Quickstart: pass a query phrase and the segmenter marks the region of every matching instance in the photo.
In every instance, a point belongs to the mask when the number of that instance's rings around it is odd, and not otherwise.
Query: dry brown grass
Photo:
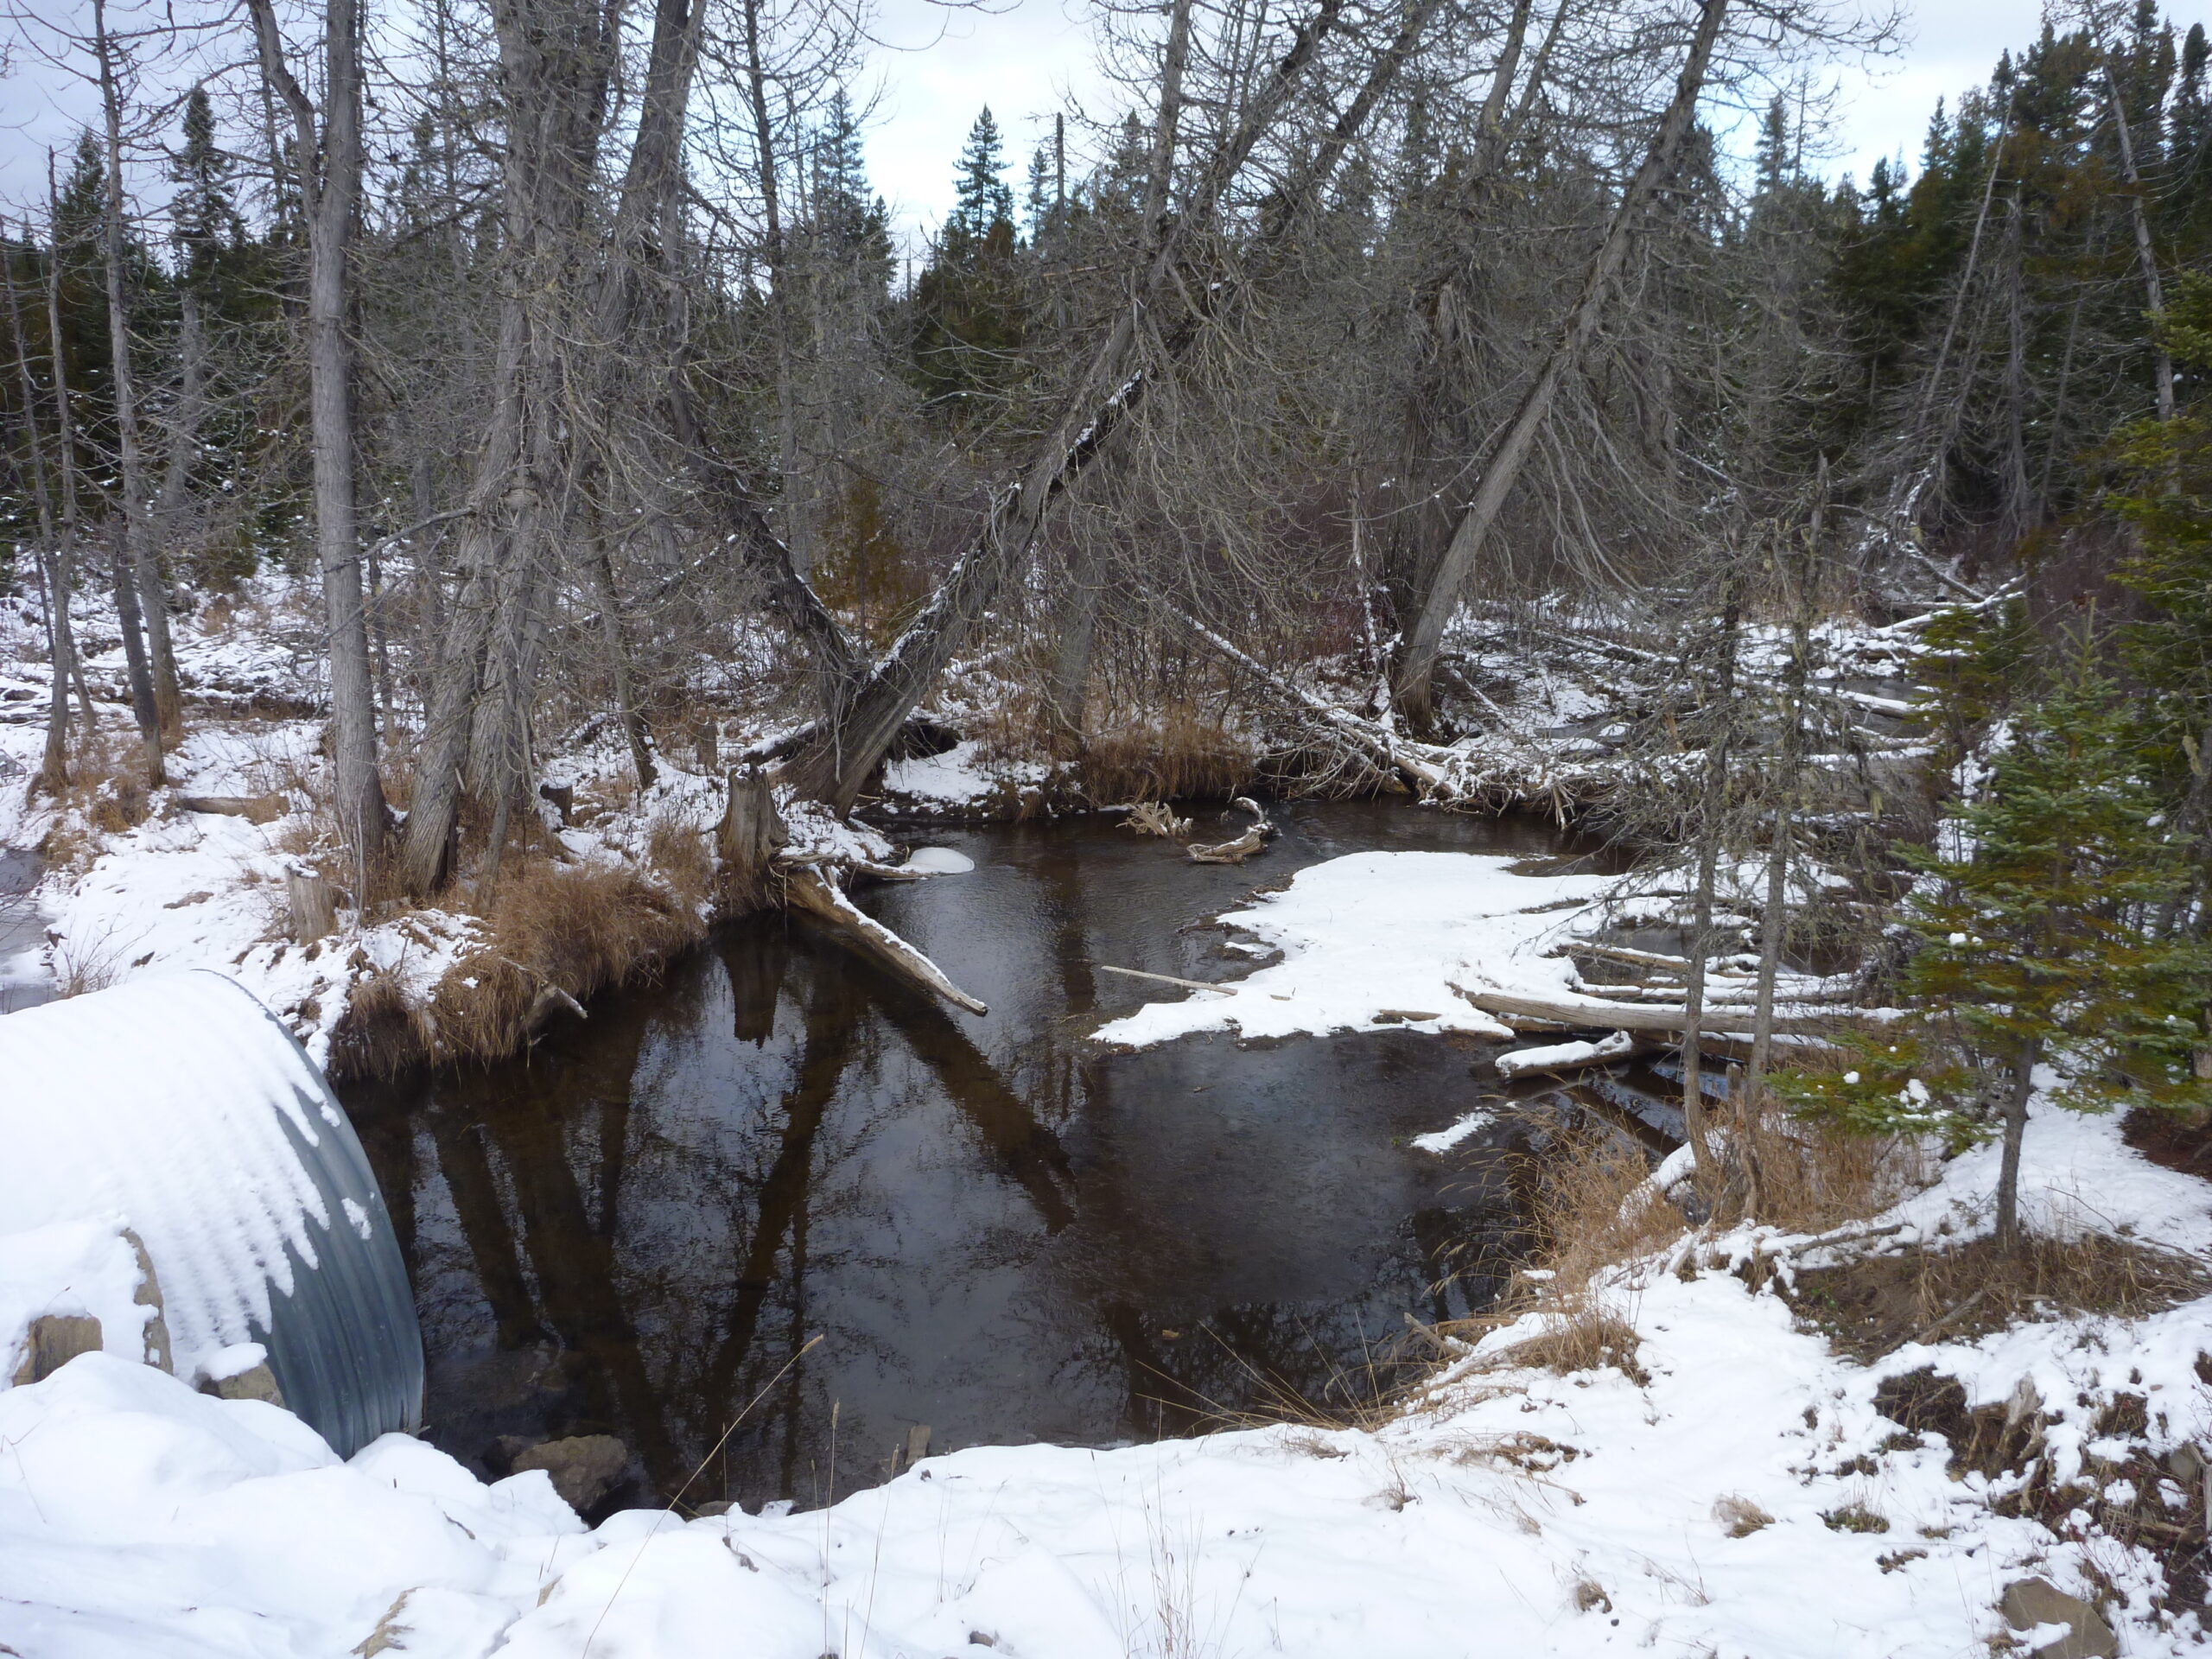
[[[1094,801],[1217,799],[1248,791],[1256,773],[1256,759],[1248,746],[1214,718],[1186,704],[1171,704],[1156,718],[1129,722],[1090,741],[1081,759],[1078,776],[1084,792]]]
[[[2212,1294],[2212,1268],[2193,1259],[2098,1231],[2086,1230],[2064,1239],[2031,1234],[2009,1250],[1986,1238],[1948,1249],[1917,1249],[1860,1258],[1838,1267],[1799,1271],[1786,1294],[1801,1321],[1827,1335],[1837,1351],[1867,1363],[1917,1339],[1967,1341],[2022,1321],[2094,1313],[2138,1319]]]
[[[706,931],[696,912],[632,870],[512,858],[481,906],[489,937],[486,946],[448,969],[434,991],[429,1012],[439,1057],[489,1061],[516,1052],[556,1012],[603,989],[658,970],[668,957],[699,941]]]
[[[1687,1230],[1681,1212],[1643,1191],[1650,1169],[1642,1147],[1605,1127],[1573,1128],[1522,1160],[1513,1173],[1535,1266],[1516,1272],[1499,1301],[1481,1314],[1440,1328],[1444,1334],[1470,1341],[1534,1315],[1535,1332],[1484,1354],[1486,1364],[1502,1369],[1535,1366],[1566,1374],[1611,1365],[1639,1378],[1632,1292],[1612,1270],[1651,1254]]]
[[[676,809],[664,807],[647,825],[646,864],[660,876],[680,902],[695,909],[707,902],[715,889],[716,868],[708,832],[699,828]]]
[[[435,1050],[435,1031],[426,1011],[411,1002],[401,976],[389,967],[367,973],[353,982],[346,1008],[332,1034],[330,1068],[334,1076],[393,1077],[430,1060]]]
[[[1722,1116],[1730,1132],[1757,1152],[1760,1189],[1756,1219],[1789,1230],[1815,1234],[1879,1213],[1933,1179],[1926,1155],[1915,1142],[1899,1138],[1844,1135],[1790,1118],[1771,1097],[1758,1104],[1743,1122]],[[1724,1222],[1741,1219],[1748,1190],[1738,1181],[1709,1179],[1700,1194],[1707,1213]]]

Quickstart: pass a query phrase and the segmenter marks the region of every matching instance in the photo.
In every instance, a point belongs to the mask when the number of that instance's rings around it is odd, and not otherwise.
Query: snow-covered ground
[[[1776,1287],[1837,1249],[1756,1228],[1688,1240],[1613,1271],[1600,1292],[1639,1338],[1634,1365],[1563,1376],[1514,1363],[1512,1344],[1543,1328],[1542,1311],[1451,1359],[1415,1410],[1362,1429],[1286,1426],[1123,1449],[976,1448],[925,1461],[890,1484],[810,1514],[629,1511],[588,1530],[537,1471],[486,1485],[429,1446],[391,1436],[341,1464],[296,1417],[260,1402],[216,1400],[137,1360],[137,1261],[117,1216],[0,1236],[0,1651],[36,1658],[378,1655],[877,1659],[1460,1656],[1614,1653],[1964,1659],[2003,1639],[2002,1592],[2027,1576],[2103,1599],[2130,1658],[2199,1651],[2196,1616],[2155,1616],[2156,1566],[2080,1511],[2061,1533],[2001,1510],[2016,1477],[1950,1476],[1948,1448],[1877,1413],[1882,1379],[1926,1366],[1960,1380],[1973,1407],[2034,1396],[2047,1417],[2044,1455],[2058,1478],[2100,1482],[2126,1453],[2212,1448],[2212,1301],[2139,1319],[2050,1318],[1975,1339],[1919,1341],[1863,1367],[1797,1326]],[[171,791],[135,829],[102,833],[24,810],[19,779],[37,760],[36,721],[0,718],[0,846],[66,833],[39,898],[49,969],[85,980],[202,964],[239,977],[321,1052],[350,972],[386,964],[425,987],[472,948],[474,919],[440,911],[351,933],[341,953],[287,943],[275,894],[314,828],[299,776],[315,765],[312,653],[287,645],[282,592],[266,596],[258,634],[180,640],[188,669],[227,713],[196,718]],[[1512,875],[1494,858],[1389,853],[1319,865],[1230,918],[1281,957],[1228,990],[1147,1007],[1101,1034],[1135,1044],[1233,1024],[1248,1037],[1408,1024],[1497,1034],[1453,989],[1485,979],[1570,997],[1583,990],[1554,944],[1619,919],[1633,896],[1601,877]],[[2201,1257],[2212,1249],[2212,1185],[2156,1167],[2122,1144],[2113,1122],[2038,1111],[2026,1140],[2026,1214],[2046,1231],[2103,1227]],[[1995,1152],[1959,1157],[1850,1248],[1894,1250],[1971,1238],[1986,1227]],[[575,857],[634,861],[656,814],[704,827],[717,809],[710,781],[674,767],[662,790],[563,837]],[[35,1383],[11,1387],[30,1321],[47,1313],[99,1316],[106,1344]],[[968,749],[893,774],[906,794],[960,807],[1019,779]],[[1605,698],[1567,683],[1544,686],[1543,706],[1605,749]],[[177,810],[176,795],[286,795],[271,823]],[[2095,1433],[2120,1393],[2145,1402],[2129,1446]],[[0,675],[9,715],[25,705],[36,677]],[[593,755],[561,755],[557,783],[598,776]],[[2159,1478],[2149,1497],[2183,1514],[2182,1486]],[[1865,673],[1892,646],[1855,634]],[[1424,1137],[1442,1154],[1478,1122]],[[1756,1288],[1730,1268],[1757,1256]]]
[[[2076,1595],[2108,1585],[2126,1656],[2201,1651],[2193,1614],[2160,1629],[2151,1560],[2084,1523],[2074,1538],[1995,1510],[2008,1481],[1948,1475],[1948,1448],[1878,1415],[1873,1396],[1883,1376],[1929,1365],[1959,1379],[1977,1407],[2033,1388],[2050,1414],[2045,1453],[2062,1478],[2123,1453],[2091,1427],[2119,1392],[2147,1402],[2146,1449],[2212,1444],[2212,1397],[2196,1369],[2212,1333],[2205,1302],[2132,1323],[2095,1317],[2024,1325],[1971,1343],[1915,1343],[1866,1369],[1799,1330],[1770,1278],[1755,1292],[1720,1264],[1751,1253],[1787,1264],[1793,1240],[1748,1231],[1683,1246],[1618,1273],[1610,1294],[1640,1335],[1639,1374],[1517,1370],[1494,1358],[1544,1317],[1496,1332],[1443,1376],[1424,1408],[1375,1429],[1269,1428],[1122,1449],[978,1448],[924,1462],[891,1484],[810,1514],[626,1512],[586,1531],[537,1471],[486,1486],[426,1445],[388,1437],[341,1465],[295,1418],[264,1403],[214,1400],[113,1352],[80,1357],[44,1382],[0,1394],[0,1645],[29,1656],[413,1655],[683,1659],[736,1649],[753,1659],[931,1659],[987,1652],[1029,1659],[1126,1659],[1126,1656],[1675,1654],[1956,1659],[1988,1650],[2005,1585],[2039,1576]],[[2145,1236],[2200,1252],[2212,1245],[2211,1187],[2139,1160],[2107,1122],[2039,1113],[2027,1137],[2030,1208],[2047,1223],[2083,1225],[2082,1195],[2120,1196]],[[62,1281],[88,1259],[90,1294],[118,1302],[118,1255],[94,1238],[0,1240],[0,1313],[10,1321],[87,1300]],[[1970,1153],[1889,1219],[1971,1232],[1985,1215],[1994,1155]]]

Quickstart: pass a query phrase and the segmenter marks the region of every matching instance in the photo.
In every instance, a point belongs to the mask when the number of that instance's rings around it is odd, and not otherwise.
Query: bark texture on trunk
[[[386,810],[378,767],[375,687],[367,633],[353,466],[353,353],[346,332],[349,251],[362,169],[359,0],[328,0],[325,10],[323,104],[319,137],[314,107],[285,66],[270,0],[251,0],[264,75],[291,111],[297,131],[298,186],[308,228],[309,276],[307,320],[316,552],[324,599],[331,694],[335,809],[341,831],[353,857],[359,903],[384,855]]]

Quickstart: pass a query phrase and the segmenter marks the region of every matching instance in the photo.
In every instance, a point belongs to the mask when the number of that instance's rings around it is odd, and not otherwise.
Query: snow
[[[1026,1659],[1115,1659],[1171,1653],[1422,1656],[1711,1653],[1721,1659],[1958,1659],[1998,1636],[2003,1586],[2031,1574],[2087,1594],[2097,1573],[2117,1586],[2124,1652],[2137,1657],[2198,1652],[2193,1615],[2163,1630],[2151,1613],[2149,1560],[2099,1534],[2069,1540],[1992,1507],[2003,1485],[1949,1478],[1946,1447],[1903,1434],[1872,1406],[1882,1376],[1926,1363],[1961,1378],[1974,1402],[2005,1400],[2026,1380],[2051,1412],[2051,1454],[2063,1464],[2093,1458],[2095,1408],[2123,1388],[2150,1401],[2151,1449],[2212,1442],[2212,1399],[2192,1370],[2212,1331],[2203,1302],[2141,1320],[2056,1319],[1967,1342],[1908,1347],[1872,1369],[1849,1363],[1794,1324],[1783,1300],[1710,1264],[1760,1241],[1730,1234],[1619,1271],[1602,1290],[1640,1332],[1639,1379],[1611,1369],[1564,1376],[1516,1365],[1511,1348],[1551,1317],[1540,1310],[1461,1351],[1421,1408],[1372,1430],[1280,1427],[1107,1451],[1041,1446],[964,1449],[822,1510],[708,1517],[630,1510],[586,1533],[536,1472],[486,1486],[430,1447],[387,1436],[343,1465],[283,1411],[199,1395],[168,1376],[101,1353],[0,1397],[0,1642],[38,1656],[343,1655],[382,1625],[404,1651],[479,1659],[690,1659],[742,1635],[747,1659],[910,1659],[986,1652]],[[2212,1246],[2205,1184],[2148,1165],[2120,1143],[2114,1124],[2038,1111],[2027,1138],[2027,1185],[2044,1204],[2090,1176],[2119,1176],[2180,1237]],[[1986,1199],[1987,1169],[1969,1155],[1904,1210]],[[1887,1530],[1835,1530],[1824,1517],[1857,1505]],[[6,1272],[54,1245],[0,1238]],[[1731,1537],[1747,1505],[1771,1521]]]
[[[1496,1122],[1496,1114],[1487,1109],[1478,1109],[1461,1117],[1446,1128],[1412,1137],[1409,1144],[1417,1149],[1439,1154],[1452,1150],[1465,1140]]]
[[[1219,918],[1282,951],[1282,959],[1234,982],[1234,999],[1154,1003],[1098,1029],[1099,1039],[1136,1048],[1198,1032],[1233,1028],[1248,1039],[1407,1024],[1504,1039],[1509,1028],[1469,1005],[1454,986],[1507,980],[1564,995],[1572,982],[1570,965],[1541,953],[1560,939],[1593,927],[1617,877],[1517,874],[1508,856],[1435,852],[1369,852],[1333,859],[1299,872],[1287,888]]]
[[[1522,1049],[1500,1056],[1496,1065],[1501,1076],[1510,1078],[1528,1073],[1604,1062],[1627,1057],[1635,1051],[1635,1039],[1626,1033],[1617,1032],[1595,1041],[1579,1041]]]
[[[964,740],[940,755],[893,761],[883,769],[882,792],[887,798],[908,807],[961,808],[979,806],[1008,790],[1041,783],[1046,769],[1033,764],[1011,764],[990,760],[977,740]]]
[[[952,849],[938,847],[919,847],[912,850],[902,867],[907,869],[934,874],[953,874],[971,873],[976,868],[972,859]]]

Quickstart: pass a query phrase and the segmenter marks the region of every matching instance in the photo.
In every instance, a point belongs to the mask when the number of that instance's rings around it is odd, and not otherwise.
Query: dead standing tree
[[[1198,237],[1211,227],[1222,198],[1262,140],[1275,132],[1324,46],[1342,23],[1342,0],[1325,0],[1296,29],[1287,49],[1253,89],[1240,115],[1194,173],[1176,214],[1139,246],[1128,270],[1128,297],[1060,404],[1060,411],[1009,485],[999,493],[983,526],[908,628],[788,769],[796,785],[842,812],[849,810],[905,721],[995,602],[1029,565],[1047,514],[1078,482],[1139,408],[1151,374],[1175,359],[1196,337],[1205,314],[1188,297],[1183,268]],[[1325,181],[1437,9],[1426,2],[1410,7],[1355,99],[1318,146],[1316,155],[1271,207],[1263,245],[1281,237]],[[1183,99],[1179,78],[1163,74],[1160,126],[1171,126]],[[1148,365],[1147,346],[1154,345],[1159,362]]]
[[[309,273],[307,320],[316,552],[326,609],[337,820],[355,863],[356,903],[365,906],[368,883],[383,855],[386,811],[378,768],[376,711],[365,622],[353,468],[353,362],[347,332],[349,254],[362,165],[359,0],[329,0],[325,12],[323,102],[319,133],[316,110],[286,65],[271,0],[248,0],[264,76],[295,119],[296,188],[308,232]]]
[[[1513,414],[1491,446],[1480,483],[1431,575],[1411,621],[1394,679],[1395,697],[1408,717],[1425,723],[1432,708],[1431,678],[1448,623],[1466,582],[1548,419],[1562,381],[1581,359],[1603,317],[1646,205],[1673,169],[1693,123],[1729,0],[1702,0],[1682,69],[1647,155],[1624,192],[1548,353]]]

